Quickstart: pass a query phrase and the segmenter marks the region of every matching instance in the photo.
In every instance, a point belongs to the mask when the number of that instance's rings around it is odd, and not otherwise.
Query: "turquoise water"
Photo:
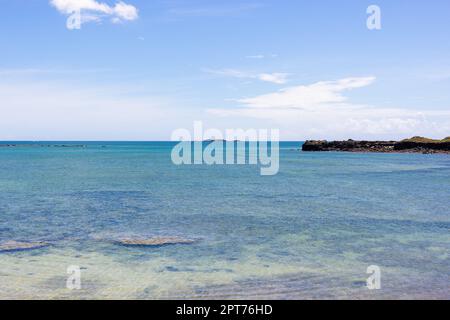
[[[280,170],[277,176],[261,176],[257,166],[176,166],[171,163],[170,154],[173,143],[89,142],[86,148],[64,148],[30,147],[0,148],[0,241],[46,241],[52,246],[35,250],[0,253],[0,298],[19,299],[61,298],[66,299],[91,298],[110,299],[215,298],[346,299],[450,298],[450,155],[395,154],[305,153],[298,150],[302,143],[286,142],[280,144]],[[111,241],[125,237],[152,237],[156,236],[196,239],[195,244],[155,247],[123,247]],[[82,271],[82,290],[66,289],[67,268],[70,264],[80,266]],[[381,269],[381,290],[368,290],[365,285],[369,265],[378,265]]]

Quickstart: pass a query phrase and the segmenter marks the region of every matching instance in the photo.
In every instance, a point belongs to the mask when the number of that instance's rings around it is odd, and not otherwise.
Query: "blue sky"
[[[225,128],[279,128],[282,140],[300,140],[312,138],[398,139],[418,134],[438,138],[450,135],[450,2],[445,0],[423,1],[369,1],[357,0],[327,1],[270,1],[124,0],[119,8],[116,0],[0,0],[0,140],[168,140],[176,128],[192,128],[193,120],[202,120],[205,127]],[[366,8],[373,3],[381,8],[381,30],[368,30]],[[81,7],[83,22],[80,30],[69,30],[66,26],[69,8]]]

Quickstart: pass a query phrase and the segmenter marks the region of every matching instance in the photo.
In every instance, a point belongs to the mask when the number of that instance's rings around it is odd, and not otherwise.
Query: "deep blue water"
[[[280,172],[274,176],[260,176],[258,166],[240,165],[205,166],[173,165],[169,156],[174,142],[55,142],[55,144],[84,144],[85,148],[31,147],[0,148],[0,243],[8,241],[44,241],[52,243],[51,247],[31,251],[0,253],[0,297],[70,297],[131,298],[191,297],[358,298],[381,298],[450,297],[450,155],[334,153],[306,153],[299,151],[302,142],[281,142],[280,147]],[[131,248],[116,245],[109,240],[123,237],[150,237],[173,236],[198,240],[195,244],[148,248]],[[74,293],[64,291],[65,266],[70,264],[84,266],[85,291]],[[382,271],[383,288],[372,292],[364,287],[368,265],[379,265]]]

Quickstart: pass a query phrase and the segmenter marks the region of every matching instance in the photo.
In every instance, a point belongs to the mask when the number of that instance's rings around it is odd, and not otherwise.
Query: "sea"
[[[46,243],[43,247],[26,250],[0,250],[0,299],[450,299],[450,156],[443,154],[348,153],[328,152],[310,153],[301,151],[302,142],[280,142],[279,170],[276,175],[262,176],[258,165],[175,165],[170,157],[175,142],[72,142],[1,142],[15,147],[0,147],[0,245],[14,241],[24,243]],[[156,239],[189,239],[185,242],[142,246],[123,245],[122,239]]]

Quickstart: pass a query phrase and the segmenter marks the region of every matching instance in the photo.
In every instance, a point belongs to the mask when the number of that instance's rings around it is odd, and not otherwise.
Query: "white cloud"
[[[267,82],[278,84],[284,84],[288,82],[288,78],[289,74],[287,73],[253,73],[245,72],[233,69],[211,70],[207,68],[206,72],[217,75],[227,77],[231,77],[245,79],[254,79],[262,81]]]
[[[264,74],[259,74],[258,73],[257,78],[262,81],[270,82],[278,84],[283,84],[287,82],[288,73],[272,73],[270,74],[266,73],[262,73]]]
[[[450,111],[444,110],[428,110],[421,111],[402,108],[395,108],[377,107],[351,103],[344,93],[345,91],[368,86],[375,81],[375,77],[358,77],[341,79],[336,81],[323,81],[312,84],[287,88],[271,93],[254,97],[236,100],[241,104],[241,107],[229,109],[207,109],[208,113],[217,116],[233,118],[252,118],[261,121],[269,121],[280,129],[284,139],[290,139],[299,140],[317,138],[315,139],[380,138],[393,139],[417,135],[421,135],[439,138],[447,136],[450,129]]]
[[[97,22],[101,21],[105,17],[109,17],[113,23],[119,23],[119,22],[136,20],[138,17],[138,9],[134,6],[121,1],[117,2],[114,6],[111,6],[106,3],[93,0],[50,0],[50,4],[54,7],[61,13],[69,16],[75,12],[80,11],[81,13],[81,22],[83,23],[95,21]]]
[[[138,12],[137,8],[132,5],[127,4],[123,2],[120,2],[115,5],[114,10],[118,17],[123,19],[126,20],[134,20],[138,18]]]
[[[362,78],[348,78],[335,81],[326,81],[320,82],[310,85],[305,85],[287,88],[281,90],[277,92],[263,95],[251,98],[237,100],[248,107],[259,108],[313,108],[320,104],[341,103],[347,99],[341,94],[344,91],[367,86],[375,81],[375,77],[364,77]]]

